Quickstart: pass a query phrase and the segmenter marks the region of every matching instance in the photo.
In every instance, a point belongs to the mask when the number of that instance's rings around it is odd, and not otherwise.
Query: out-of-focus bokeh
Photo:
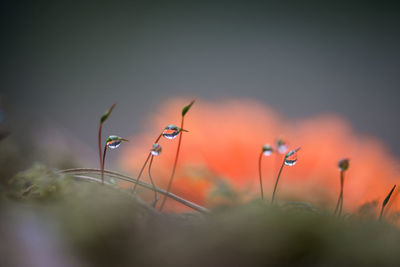
[[[389,2],[349,1],[322,2],[317,1],[76,1],[1,1],[0,16],[2,30],[1,113],[1,128],[10,132],[21,142],[30,132],[43,142],[49,141],[58,145],[57,149],[80,155],[82,164],[96,164],[96,133],[99,115],[112,103],[117,102],[117,108],[105,128],[105,133],[126,136],[137,133],[149,124],[145,116],[169,97],[198,97],[212,101],[246,98],[256,99],[291,119],[305,118],[321,113],[337,113],[348,119],[357,131],[380,137],[394,154],[400,155],[399,126],[396,122],[399,111],[400,18],[398,5]],[[116,159],[110,154],[111,161]]]
[[[284,156],[276,151],[276,142],[279,138],[286,143],[287,151],[299,148],[296,165],[284,167],[278,190],[279,199],[295,201],[306,201],[333,210],[340,188],[340,174],[337,162],[343,158],[349,158],[349,169],[345,171],[344,210],[352,211],[366,203],[375,201],[381,202],[391,187],[400,180],[400,172],[397,158],[392,155],[379,139],[357,133],[345,119],[331,114],[321,114],[305,119],[290,119],[253,100],[209,102],[198,99],[186,116],[184,126],[189,132],[183,133],[179,165],[173,187],[172,192],[201,205],[210,206],[225,204],[236,204],[254,198],[259,198],[258,158],[263,144],[268,143],[275,149],[275,153],[269,156],[263,156],[262,167],[264,194],[269,201],[276,177]],[[124,168],[134,177],[138,174],[154,141],[166,124],[171,123],[179,125],[181,108],[190,101],[176,98],[167,102],[154,111],[148,120],[154,122],[152,128],[130,137],[130,141],[121,151],[120,158]],[[171,173],[177,147],[178,138],[171,140],[164,138],[159,142],[163,149],[162,153],[155,157],[152,167],[152,175],[157,185],[166,188]],[[169,201],[173,210],[178,209],[175,201]],[[143,179],[148,181],[146,170]],[[394,209],[400,208],[396,203]],[[154,198],[150,192],[149,197]]]
[[[383,1],[133,1],[2,0],[0,4],[1,41],[0,46],[0,265],[9,266],[262,266],[399,266],[400,259],[398,255],[400,206],[399,191],[395,190],[379,222],[379,214],[383,200],[394,183],[398,183],[400,147],[398,116],[400,75],[400,9],[395,2]],[[99,167],[97,135],[100,117],[113,102],[118,104],[103,127],[103,142],[109,134],[131,139],[116,150],[107,152],[106,169],[118,170],[135,177],[155,138],[167,123],[179,124],[181,108],[193,99],[198,99],[186,116],[182,147],[172,191],[180,196],[212,209],[210,213],[160,213],[151,207],[153,194],[138,188],[136,198],[116,176],[106,175],[106,186],[89,181],[96,172],[62,174],[57,170],[75,167]],[[297,165],[284,168],[278,188],[276,206],[268,205],[275,176],[283,157],[274,155],[262,159],[265,201],[259,201],[257,162],[263,143],[272,143],[280,136],[286,139],[290,148],[301,146]],[[165,187],[171,172],[177,141],[161,139],[162,153],[153,161],[153,176],[158,186]],[[339,172],[336,162],[343,157],[350,157],[350,169],[346,171],[342,218],[332,214],[339,190]],[[189,211],[169,200],[164,211]],[[148,182],[147,169],[143,180]]]

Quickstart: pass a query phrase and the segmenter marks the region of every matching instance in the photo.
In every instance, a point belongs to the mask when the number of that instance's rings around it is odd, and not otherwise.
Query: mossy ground
[[[3,266],[23,266],[27,262],[32,266],[37,266],[38,259],[31,255],[39,256],[46,266],[53,266],[52,261],[59,266],[289,266],[400,266],[400,256],[398,249],[400,242],[400,233],[398,228],[384,222],[378,222],[375,217],[354,215],[337,218],[329,212],[320,211],[305,203],[286,203],[272,207],[265,202],[255,201],[240,205],[220,207],[215,208],[208,214],[193,213],[175,214],[162,214],[135,198],[130,192],[92,182],[77,181],[71,176],[56,174],[45,167],[37,165],[27,171],[20,173],[11,180],[9,185],[2,188],[0,209],[1,217],[0,230],[2,241],[0,249]]]

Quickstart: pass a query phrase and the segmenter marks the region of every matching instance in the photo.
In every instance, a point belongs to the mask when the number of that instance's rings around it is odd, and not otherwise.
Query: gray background
[[[52,121],[95,151],[98,117],[113,102],[117,102],[119,117],[115,116],[108,126],[123,134],[131,134],[138,131],[145,115],[165,98],[176,96],[198,97],[214,101],[226,98],[251,97],[271,106],[291,118],[301,118],[324,112],[338,113],[350,120],[359,132],[379,136],[395,154],[400,155],[399,127],[397,118],[400,110],[398,103],[400,79],[400,10],[395,3],[380,1],[373,2],[303,1],[241,1],[196,1],[2,1],[0,5],[2,34],[2,76],[0,103],[5,115],[4,125],[13,132],[30,129],[34,131],[47,121]]]

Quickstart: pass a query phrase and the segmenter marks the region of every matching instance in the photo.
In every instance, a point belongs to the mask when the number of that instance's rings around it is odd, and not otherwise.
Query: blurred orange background
[[[278,186],[277,199],[303,201],[333,209],[336,203],[339,192],[339,171],[336,163],[343,158],[350,158],[350,168],[345,174],[344,201],[344,211],[352,211],[366,202],[375,201],[381,203],[390,189],[399,180],[399,170],[397,158],[389,154],[383,143],[371,136],[357,134],[345,119],[333,114],[324,114],[306,119],[296,120],[289,120],[259,102],[248,99],[236,99],[219,102],[211,102],[198,99],[185,117],[184,128],[190,131],[183,134],[181,150],[176,175],[172,188],[172,192],[201,205],[212,206],[228,200],[218,197],[210,197],[210,193],[223,183],[232,186],[234,192],[240,196],[238,201],[245,201],[252,198],[259,198],[258,161],[262,146],[268,143],[273,145],[279,137],[287,141],[290,150],[302,146],[298,154],[298,163],[294,166],[285,166]],[[180,125],[181,113],[182,108],[189,103],[191,99],[170,99],[156,109],[148,116],[142,132],[130,137],[130,143],[124,147],[120,161],[124,169],[136,177],[155,139],[166,125],[171,124]],[[153,164],[152,172],[156,185],[165,188],[171,173],[178,142],[178,138],[171,140],[163,138],[159,142],[163,149],[161,155],[156,157]],[[265,199],[270,199],[277,172],[282,160],[282,155],[275,154],[263,158],[262,165]],[[168,200],[165,210],[181,211],[185,209]],[[142,179],[147,180],[147,170]],[[392,209],[398,208],[392,202]]]

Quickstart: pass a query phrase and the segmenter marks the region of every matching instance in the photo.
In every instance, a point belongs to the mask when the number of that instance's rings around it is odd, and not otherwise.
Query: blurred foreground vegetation
[[[378,222],[374,216],[369,216],[367,206],[356,215],[337,218],[329,212],[319,211],[306,203],[288,203],[273,207],[259,201],[255,201],[241,205],[218,207],[207,214],[194,213],[172,214],[162,214],[136,198],[129,192],[110,186],[103,186],[95,182],[78,181],[71,176],[57,174],[42,165],[35,165],[32,169],[19,173],[1,187],[0,216],[0,256],[1,266],[187,266],[377,266],[400,266],[400,256],[399,252],[400,234],[398,228],[384,222]]]

